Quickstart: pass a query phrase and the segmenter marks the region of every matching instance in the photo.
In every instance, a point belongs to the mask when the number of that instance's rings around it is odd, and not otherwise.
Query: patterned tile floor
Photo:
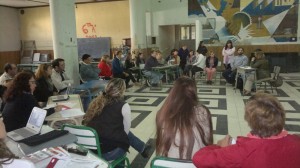
[[[207,85],[204,80],[197,80],[198,96],[200,101],[208,107],[212,113],[212,117],[214,133],[214,142],[224,137],[224,135],[229,134],[233,137],[240,135],[246,135],[250,130],[247,124],[244,120],[244,102],[250,97],[246,96],[242,96],[239,90],[235,91],[232,86],[227,84],[222,80],[217,79],[214,85]],[[150,167],[151,160],[155,155],[155,117],[158,110],[162,105],[165,98],[167,97],[172,85],[163,85],[162,90],[152,90],[148,87],[134,87],[127,90],[125,99],[130,104],[132,112],[132,126],[131,131],[138,137],[145,142],[153,144],[152,157],[149,159],[144,159],[132,148],[130,148],[128,156],[129,159],[133,168],[137,168]],[[300,74],[292,73],[288,74],[281,74],[284,78],[284,84],[278,90],[278,92],[271,93],[277,96],[280,101],[283,105],[286,111],[286,124],[285,128],[291,133],[300,133]],[[266,88],[271,92],[271,88]]]

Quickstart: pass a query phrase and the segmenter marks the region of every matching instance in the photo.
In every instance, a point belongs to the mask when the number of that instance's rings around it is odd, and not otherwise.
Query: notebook
[[[69,97],[70,87],[67,87],[66,94],[63,95],[53,96],[52,99],[53,102],[65,101],[69,99]]]
[[[47,112],[46,110],[38,108],[39,107],[34,107],[32,111],[28,121],[25,127],[18,129],[15,130],[7,133],[7,136],[14,140],[15,141],[19,141],[37,134],[39,134],[46,116]]]

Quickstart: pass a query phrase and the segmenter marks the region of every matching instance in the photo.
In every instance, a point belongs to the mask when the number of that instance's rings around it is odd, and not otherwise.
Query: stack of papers
[[[63,118],[67,118],[74,117],[83,116],[85,113],[79,109],[73,108],[75,109],[70,109],[64,110],[59,112]]]

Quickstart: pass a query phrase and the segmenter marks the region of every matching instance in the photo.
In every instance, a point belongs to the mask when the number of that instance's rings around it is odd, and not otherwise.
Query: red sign
[[[85,34],[87,38],[95,38],[97,37],[95,27],[97,26],[92,24],[92,23],[87,23],[83,25],[82,28],[83,33]]]

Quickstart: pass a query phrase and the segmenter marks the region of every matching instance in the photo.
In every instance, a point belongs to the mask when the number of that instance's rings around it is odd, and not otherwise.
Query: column
[[[75,0],[50,0],[50,12],[52,25],[53,43],[54,54],[54,58],[61,58],[65,60],[66,67],[65,71],[70,78],[74,80],[74,85],[79,85],[79,66],[78,61],[77,38],[76,31],[75,8]]]
[[[203,35],[202,24],[200,20],[196,20],[195,23],[196,34],[195,45],[195,50],[197,50],[199,43],[199,42],[203,40]]]

